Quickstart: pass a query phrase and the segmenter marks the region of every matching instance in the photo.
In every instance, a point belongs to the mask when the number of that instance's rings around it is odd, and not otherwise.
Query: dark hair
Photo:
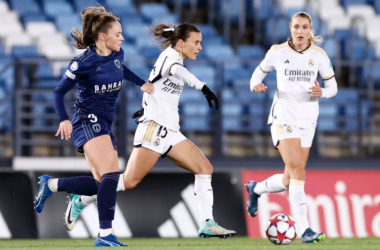
[[[105,33],[111,26],[113,22],[119,21],[119,18],[115,16],[111,13],[107,11],[104,7],[100,6],[101,7],[88,7],[83,10],[81,14],[82,18],[82,25],[83,33],[78,30],[77,28],[73,28],[70,33],[75,41],[74,46],[80,49],[85,49],[91,45],[94,44],[100,32]]]
[[[175,46],[178,40],[181,39],[185,42],[190,36],[190,32],[196,32],[200,33],[200,31],[196,26],[189,23],[183,23],[177,26],[166,24],[159,24],[155,26],[151,27],[150,31],[154,34],[156,40],[160,42],[160,47],[161,49],[165,49],[170,46]]]

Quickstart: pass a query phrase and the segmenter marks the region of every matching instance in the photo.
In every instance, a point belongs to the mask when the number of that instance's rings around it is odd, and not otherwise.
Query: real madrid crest
[[[309,66],[314,66],[314,64],[313,59],[310,59],[309,62]]]
[[[292,133],[292,127],[289,125],[287,125],[286,132],[288,133]]]
[[[157,138],[154,142],[154,146],[159,146],[160,144],[160,138]]]
[[[114,59],[114,62],[117,68],[120,68],[121,66],[120,62],[117,58],[115,61]]]

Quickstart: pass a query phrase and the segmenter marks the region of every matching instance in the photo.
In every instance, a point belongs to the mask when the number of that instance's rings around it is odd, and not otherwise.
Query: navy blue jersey
[[[124,52],[121,48],[119,52],[113,52],[107,56],[101,56],[97,54],[93,45],[81,54],[75,57],[70,63],[64,75],[54,91],[54,100],[56,111],[60,121],[68,120],[68,116],[64,107],[64,96],[77,82],[79,87],[79,92],[78,97],[74,105],[75,110],[79,109],[102,116],[113,122],[113,117],[117,101],[118,94],[123,84],[123,79],[131,81],[140,86],[146,82],[137,76],[122,64],[124,59]]]

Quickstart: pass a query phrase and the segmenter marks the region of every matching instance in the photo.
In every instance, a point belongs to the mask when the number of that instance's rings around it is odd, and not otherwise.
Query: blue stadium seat
[[[56,77],[54,75],[52,66],[49,64],[39,64],[38,70],[37,73],[39,79],[48,78],[52,78]]]
[[[156,46],[142,46],[140,50],[142,56],[148,59],[156,60],[160,54],[161,53],[160,49]]]
[[[101,1],[93,0],[74,0],[72,1],[75,9],[76,13],[80,13],[82,11],[87,7],[92,6],[98,6],[97,2],[98,3],[101,3]]]
[[[203,47],[203,49],[206,55],[209,59],[220,61],[221,60],[227,61],[228,60],[234,59],[236,58],[232,49],[230,45],[225,45],[217,44],[215,45],[208,45]]]
[[[240,88],[239,84],[235,84],[235,80],[239,80],[241,79],[248,80],[244,85],[249,87],[249,80],[252,73],[252,72],[244,67],[240,64],[236,65],[232,65],[227,63],[225,64],[224,65],[224,82],[226,86],[230,86]]]
[[[263,60],[265,56],[265,52],[262,46],[258,45],[241,45],[237,47],[237,54],[238,58],[242,59],[259,60]]]
[[[74,13],[72,6],[68,2],[64,1],[45,1],[43,4],[44,10],[47,15],[53,18],[59,15],[69,15]]]
[[[215,82],[215,76],[216,74],[215,69],[213,66],[205,65],[193,65],[187,67],[189,71],[193,74],[200,80],[206,82],[206,83],[212,90],[215,86],[214,84]]]
[[[335,118],[338,116],[338,108],[335,102],[330,99],[320,99],[319,106],[319,116],[317,128],[318,131],[331,132],[339,132],[338,123]]]
[[[105,0],[105,6],[107,6],[109,8],[115,7],[118,8],[128,8],[135,7],[135,5],[134,0]]]
[[[347,6],[352,5],[363,5],[367,3],[367,0],[341,0],[341,3],[344,8],[347,8]]]
[[[257,132],[262,131],[266,128],[268,113],[269,115],[269,110],[267,110],[263,108],[264,106],[259,102],[252,104],[249,105],[249,120],[248,124],[250,129]],[[265,95],[259,94],[255,94],[254,96],[258,97],[262,98],[261,97],[265,98]]]
[[[332,37],[327,37],[329,38],[325,38],[324,44],[323,42],[321,46],[323,48],[329,57],[331,61],[340,58],[340,52],[339,54],[340,48],[339,42],[336,38]]]
[[[27,45],[29,46],[12,46],[12,48],[11,53],[12,57],[40,57],[42,58],[43,56],[39,54],[36,47],[32,45]]]
[[[201,45],[204,46],[210,46],[218,44],[224,44],[226,43],[224,37],[217,35],[212,35],[214,36],[209,35],[209,36],[202,37],[202,40]]]
[[[362,87],[366,87],[370,86],[371,82],[372,80],[375,88],[380,88],[380,69],[379,71],[380,65],[380,60],[366,60],[363,65],[362,78],[360,82],[360,84]]]
[[[10,7],[20,15],[22,16],[25,14],[37,14],[41,13],[41,9],[37,2],[33,0],[22,0],[24,1],[16,0],[11,0],[10,3]]]
[[[209,131],[211,128],[209,117],[211,110],[208,105],[206,100],[203,101],[205,102],[197,103],[190,103],[182,104],[183,117],[182,115],[181,118],[181,129],[185,131],[187,130],[194,131]]]
[[[55,18],[55,22],[58,30],[63,33],[69,38],[70,36],[70,32],[74,27],[78,29],[78,30],[82,30],[82,23],[79,15],[72,13],[74,14],[60,15]]]
[[[240,118],[243,113],[243,106],[241,103],[235,102],[227,103],[225,101],[221,107],[222,115],[222,126],[223,130],[230,131],[242,131],[242,123]]]
[[[201,31],[202,35],[203,38],[207,36],[215,36],[217,35],[217,31],[216,31],[215,27],[209,24],[203,24],[195,23],[194,25]]]
[[[45,14],[41,12],[42,13],[27,13],[22,16],[22,22],[24,26],[25,28],[29,22],[43,22],[48,21],[48,19]]]
[[[131,63],[132,64],[127,65],[128,68],[137,75],[143,79],[148,79],[151,69],[144,65]]]
[[[279,17],[271,18],[267,21],[265,28],[266,26],[265,35],[265,39],[264,41],[265,45],[269,46],[275,44],[279,44],[285,42],[289,36],[289,19],[282,16]]]
[[[349,59],[358,60],[362,60],[367,58],[368,50],[368,46],[367,42],[365,38],[353,38],[345,41],[343,46],[343,57]]]
[[[142,3],[140,6],[140,12],[149,22],[154,18],[161,16],[163,17],[170,14],[170,12],[166,4],[162,3]]]
[[[154,25],[162,23],[172,24],[174,25],[178,25],[179,21],[178,16],[175,14],[166,14],[163,16],[155,16],[150,18],[151,23]]]

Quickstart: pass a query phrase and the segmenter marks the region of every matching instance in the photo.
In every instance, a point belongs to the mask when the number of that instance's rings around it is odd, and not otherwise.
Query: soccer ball
[[[266,235],[269,240],[274,244],[279,245],[287,245],[291,243],[296,239],[297,235],[297,226],[295,220],[290,216],[286,214],[279,213],[271,217],[269,221],[268,220],[268,225],[266,231]]]

